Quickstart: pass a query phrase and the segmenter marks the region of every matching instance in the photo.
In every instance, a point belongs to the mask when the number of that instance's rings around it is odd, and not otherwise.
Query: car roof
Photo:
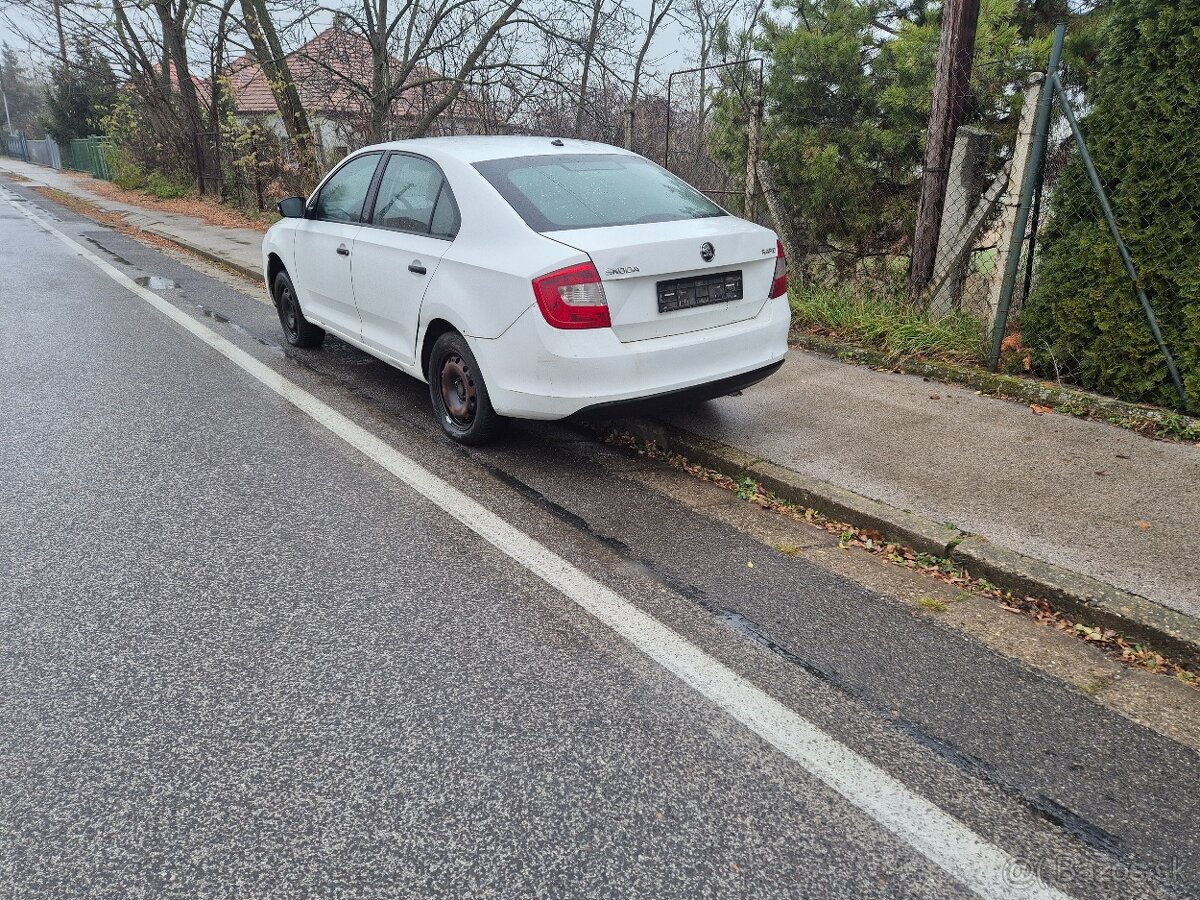
[[[628,151],[612,145],[569,138],[557,138],[553,136],[453,136],[411,139],[389,142],[362,148],[359,153],[379,149],[402,150],[427,155],[434,158],[450,157],[469,163],[487,160],[526,156],[564,154],[632,154]]]

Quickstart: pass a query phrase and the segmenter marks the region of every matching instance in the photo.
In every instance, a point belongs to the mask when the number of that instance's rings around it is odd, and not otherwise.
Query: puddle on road
[[[152,275],[138,277],[134,279],[135,283],[141,286],[156,290],[161,290],[172,289],[178,287],[178,283],[171,279],[162,276]]]

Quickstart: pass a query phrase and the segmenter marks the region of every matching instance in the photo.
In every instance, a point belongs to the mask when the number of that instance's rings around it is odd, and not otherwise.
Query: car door
[[[368,217],[354,240],[352,276],[355,300],[362,325],[363,340],[367,347],[401,364],[413,364],[416,352],[415,344],[422,296],[458,230],[459,214],[457,203],[439,167],[429,159],[408,153],[392,152],[384,164]]]
[[[361,339],[361,325],[353,297],[351,248],[361,227],[362,214],[382,153],[371,153],[354,157],[346,162],[325,181],[311,200],[304,219],[297,222],[295,251],[296,271],[293,280],[299,294],[302,309],[307,317],[350,336]]]

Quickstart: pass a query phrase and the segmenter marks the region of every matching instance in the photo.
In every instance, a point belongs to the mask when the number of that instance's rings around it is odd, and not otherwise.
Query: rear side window
[[[475,167],[533,229],[540,232],[672,221],[723,216],[728,214],[686,183],[645,159],[617,154],[576,154],[523,157],[475,162]]]
[[[323,186],[313,206],[313,217],[320,220],[345,223],[360,223],[363,208],[381,154],[374,153],[357,157],[344,164]]]
[[[439,168],[427,159],[401,154],[392,154],[383,171],[375,201],[371,224],[380,227],[441,237],[451,237],[458,231],[458,210]]]
[[[451,238],[457,235],[460,223],[460,213],[456,202],[448,184],[444,182],[434,211],[430,229],[431,236]]]

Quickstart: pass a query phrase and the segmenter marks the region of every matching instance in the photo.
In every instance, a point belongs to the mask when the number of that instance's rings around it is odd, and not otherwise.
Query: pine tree
[[[52,69],[52,87],[47,93],[47,114],[44,120],[45,130],[61,143],[99,133],[101,129],[101,121],[114,107],[117,97],[117,83],[111,65],[101,52],[89,42],[82,42],[76,49],[69,66],[56,65]]]
[[[18,54],[5,43],[0,51],[0,87],[3,91],[7,104],[8,114],[14,131],[25,133],[27,137],[34,137],[33,128],[43,107],[42,88],[27,71],[21,63]],[[0,126],[7,128],[7,122],[4,117],[4,106],[0,104]]]
[[[1115,0],[1102,32],[1100,66],[1089,87],[1083,131],[1139,274],[1188,389],[1191,411],[1200,413],[1200,66],[1200,0]],[[1176,406],[1176,396],[1166,367],[1101,214],[1101,210],[1080,160],[1075,158],[1049,196],[1052,215],[1042,239],[1037,282],[1022,316],[1023,333],[1041,373],[1070,377],[1088,388],[1132,400]]]

